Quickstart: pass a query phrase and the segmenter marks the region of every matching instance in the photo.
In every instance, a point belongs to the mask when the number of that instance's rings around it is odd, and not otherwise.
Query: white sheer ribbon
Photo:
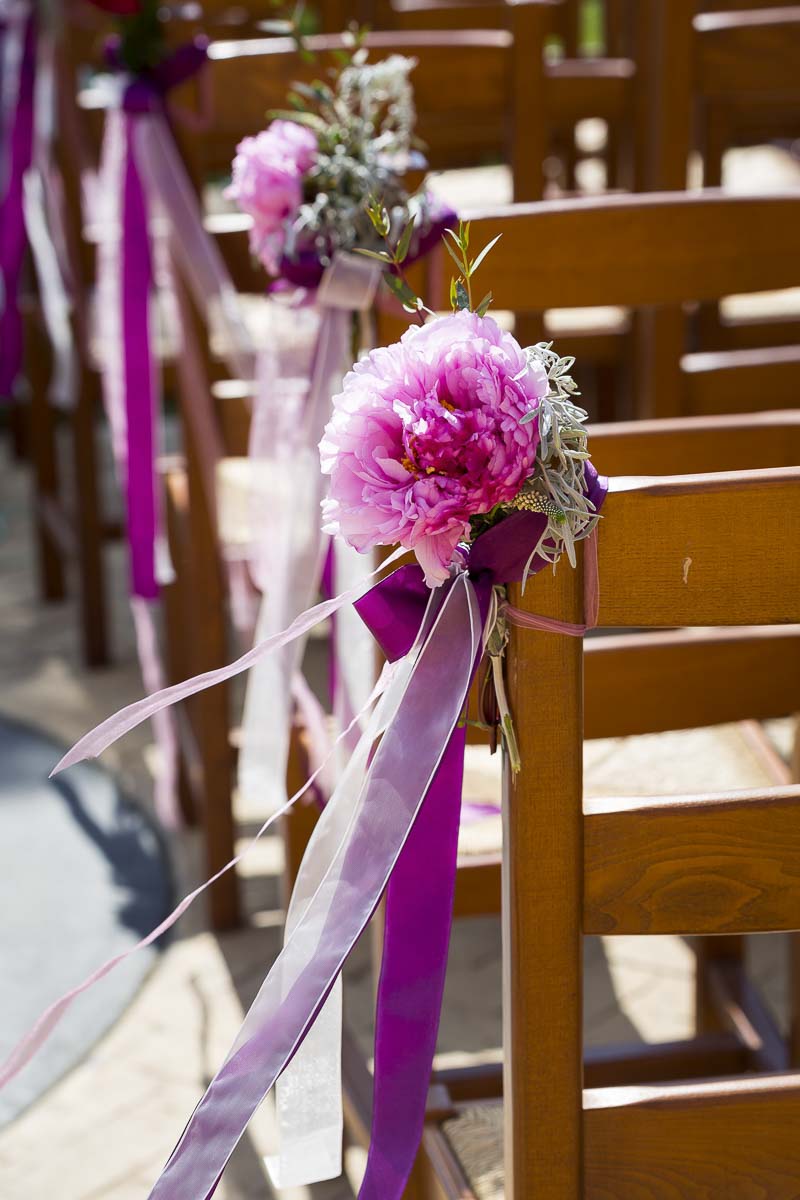
[[[329,540],[321,533],[319,513],[326,479],[321,475],[317,449],[348,359],[352,312],[370,308],[381,269],[365,258],[340,254],[325,274],[312,310],[297,309],[294,318],[307,333],[298,347],[298,330],[272,326],[278,337],[260,363],[259,386],[251,430],[250,457],[255,500],[253,505],[255,544],[252,560],[256,581],[263,594],[256,637],[259,641],[280,629],[315,601]],[[239,765],[239,789],[244,798],[271,811],[284,803],[294,678],[301,663],[306,642],[299,640],[251,671],[246,694]],[[350,571],[345,591],[365,578],[371,564],[359,555],[358,570]],[[353,634],[351,650],[366,640],[371,655],[371,639],[363,627]],[[312,321],[316,323],[315,337],[309,345],[307,334]],[[365,677],[368,693],[374,673],[368,671]]]

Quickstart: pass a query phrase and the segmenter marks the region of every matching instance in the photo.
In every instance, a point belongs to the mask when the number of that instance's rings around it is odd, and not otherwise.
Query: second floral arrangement
[[[416,118],[411,80],[415,60],[396,54],[372,64],[355,34],[353,50],[342,54],[328,81],[295,84],[289,98],[293,107],[275,115],[266,130],[244,139],[238,146],[228,196],[252,218],[251,249],[271,276],[299,286],[314,287],[337,252],[380,247],[380,241],[364,205],[370,196],[381,195],[394,230],[413,224],[412,257],[422,254],[438,239],[444,210],[428,191],[411,192],[407,176],[427,165],[414,136]]]

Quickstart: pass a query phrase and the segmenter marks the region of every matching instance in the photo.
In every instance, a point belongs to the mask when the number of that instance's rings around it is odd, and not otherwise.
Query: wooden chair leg
[[[222,573],[217,551],[212,518],[209,512],[199,467],[189,441],[187,456],[190,519],[189,584],[191,591],[189,639],[191,658],[191,675],[220,667],[227,661],[227,634]],[[230,741],[229,689],[224,683],[192,696],[190,707],[201,763],[203,786],[203,820],[208,871],[214,874],[234,856],[235,824],[233,810],[233,752]],[[241,919],[238,880],[234,871],[228,871],[210,890],[209,908],[213,929],[220,930],[236,927]]]
[[[795,933],[788,936],[789,947],[789,984],[788,993],[790,1022],[788,1043],[789,1061],[790,1068],[797,1069],[800,1065],[800,935]]]
[[[99,401],[99,378],[96,373],[84,368],[81,373],[76,405],[71,415],[71,432],[75,480],[79,578],[78,587],[80,617],[84,661],[91,667],[103,666],[109,662],[107,612],[103,563],[103,543],[104,537],[96,445],[95,415]]]
[[[8,419],[14,461],[23,462],[28,458],[30,433],[29,424],[29,411],[26,405],[13,398],[8,407]]]
[[[191,603],[191,594],[189,586],[188,541],[188,481],[182,464],[165,464],[163,473],[169,547],[175,574],[173,582],[162,590],[165,623],[167,668],[169,682],[174,683],[189,677],[191,660],[187,640],[189,607]],[[198,825],[199,816],[192,785],[192,772],[195,762],[189,760],[189,748],[186,741],[191,738],[192,760],[196,760],[196,745],[185,713],[177,712],[180,743],[178,786],[178,797],[182,815],[187,826]]]
[[[580,740],[583,724],[581,679],[583,647],[579,640],[512,629],[507,683],[523,762],[534,762],[537,770],[505,778],[503,816],[503,1002],[505,1153],[505,1194],[508,1200],[579,1200],[583,1195],[582,917],[581,900],[583,862],[582,763],[572,750]],[[512,592],[513,602],[571,621],[580,620],[583,609],[581,562],[576,572],[541,573],[535,590]],[[519,667],[518,640],[532,639],[524,654],[536,653],[541,672],[564,681],[561,706],[543,717],[538,695]],[[523,814],[533,810],[546,833],[550,854],[531,872],[531,847]],[[525,937],[525,929],[537,929],[536,938]]]
[[[311,798],[302,797],[282,819],[282,830],[284,846],[284,867],[282,883],[282,896],[284,907],[288,907],[289,901],[304,853],[319,817],[318,807]],[[309,761],[301,730],[297,724],[293,723],[290,737],[287,770],[287,792],[292,796],[309,778]]]
[[[726,1027],[721,1014],[718,1009],[709,979],[709,966],[718,962],[744,964],[744,937],[734,936],[712,936],[698,939],[695,947],[696,959],[695,994],[695,1030],[698,1035],[725,1031]]]
[[[56,418],[48,399],[50,364],[49,348],[37,313],[31,312],[26,315],[26,374],[30,390],[30,450],[34,495],[34,514],[40,594],[44,601],[61,601],[66,595],[65,578],[61,549],[47,515],[56,511],[58,503],[59,482],[56,439]]]
[[[790,1021],[789,1034],[789,1062],[791,1067],[796,1068],[800,1066],[800,934],[788,934],[789,966],[788,997]],[[793,781],[800,781],[800,715],[795,718],[793,751],[791,767]]]

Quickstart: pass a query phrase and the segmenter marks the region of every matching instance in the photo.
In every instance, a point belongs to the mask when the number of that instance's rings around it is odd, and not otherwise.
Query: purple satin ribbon
[[[3,307],[0,317],[0,398],[11,398],[21,366],[23,355],[23,333],[18,301],[19,285],[26,243],[23,203],[23,177],[31,164],[33,151],[37,31],[35,13],[31,13],[25,20],[17,97],[12,118],[8,160],[8,177],[0,208],[0,273],[2,277]]]
[[[125,159],[123,167],[121,285],[124,397],[126,425],[126,506],[133,595],[152,600],[158,596],[155,550],[158,524],[157,483],[155,468],[156,393],[149,308],[153,279],[153,266],[148,221],[148,200],[136,154],[136,126],[139,115],[163,110],[166,93],[195,74],[206,60],[206,40],[200,39],[181,47],[151,71],[127,84],[122,101],[125,129]],[[107,46],[107,58],[116,66],[114,42]]]
[[[451,925],[457,863],[466,727],[455,729],[387,887],[383,953],[377,1000],[374,1065],[373,1113],[368,1162],[358,1200],[400,1200],[411,1172],[421,1137],[441,1011]],[[408,565],[397,570],[354,605],[391,661],[408,652],[421,622],[427,592],[420,567]],[[544,515],[520,512],[493,527],[474,543],[467,561],[485,621],[492,585],[521,581],[531,546],[537,544],[547,522]],[[599,511],[607,491],[607,481],[588,463],[586,469],[587,496]],[[532,567],[535,573],[547,564],[540,558]]]

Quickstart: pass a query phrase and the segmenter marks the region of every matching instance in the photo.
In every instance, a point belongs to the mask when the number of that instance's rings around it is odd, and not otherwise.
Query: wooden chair
[[[63,189],[63,250],[66,260],[59,263],[72,304],[70,320],[77,369],[72,407],[60,414],[51,407],[48,396],[52,365],[41,305],[34,290],[29,299],[25,326],[26,370],[31,396],[31,460],[41,595],[46,600],[62,599],[74,565],[82,656],[88,666],[103,666],[109,659],[104,553],[106,542],[120,537],[120,523],[103,511],[96,440],[100,382],[90,342],[89,297],[94,276],[94,252],[83,236],[81,209],[81,171],[92,159],[75,116],[73,64],[64,53],[58,54],[56,66],[60,121],[54,148],[56,185]],[[65,480],[58,449],[59,429],[64,432],[69,464]]]
[[[213,361],[203,320],[181,286],[182,322],[186,339],[177,381],[183,416],[184,460],[170,463],[167,489],[173,557],[180,565],[176,594],[168,603],[168,647],[174,670],[182,676],[214,668],[231,656],[216,521],[216,503],[212,476],[191,431],[200,407],[206,424],[214,429],[220,453],[246,455],[252,380],[226,381],[219,363]],[[471,161],[482,145],[498,146],[507,136],[499,100],[506,95],[503,69],[513,45],[507,34],[425,39],[375,34],[374,43],[381,52],[412,52],[421,60],[418,69],[430,117],[426,134],[446,163],[450,154],[466,156],[455,161]],[[267,108],[283,106],[290,83],[300,74],[318,75],[319,65],[310,70],[298,58],[294,44],[284,38],[212,44],[208,73],[212,97],[210,124],[201,136],[178,128],[178,138],[199,190],[207,179],[228,172],[238,139],[262,126]],[[234,760],[228,691],[221,686],[190,704],[185,739],[186,777],[193,782],[197,806],[205,827],[209,868],[215,871],[232,857],[235,833],[232,811],[232,775]],[[490,80],[498,103],[477,133],[479,149],[453,148],[445,137],[445,107],[433,105],[437,82],[455,96],[458,63]],[[243,291],[263,293],[264,275],[254,264],[246,242],[246,221],[211,217],[208,229],[216,234],[237,286]],[[211,891],[212,921],[218,929],[237,923],[240,911],[235,877],[231,872]],[[316,50],[331,49],[341,38],[311,39]]]
[[[608,188],[633,187],[636,177],[637,128],[644,115],[640,106],[636,39],[623,36],[624,25],[631,20],[628,0],[610,0],[594,10],[600,18],[600,28],[588,29],[582,0],[545,0],[524,16],[532,46],[538,43],[542,52],[528,57],[534,75],[527,80],[531,96],[536,95],[535,120],[541,125],[544,151],[534,189],[524,196],[515,192],[515,199],[537,198],[556,181],[555,166],[560,163],[557,179],[562,190],[577,191],[575,129],[578,122],[591,117],[603,119],[608,130],[603,154]],[[508,27],[515,20],[513,0],[496,0],[492,3],[451,0],[388,0],[378,8],[377,20],[396,28],[429,28]],[[595,36],[601,34],[603,51]],[[587,44],[587,32],[594,40]]]
[[[728,1033],[674,1048],[640,1048],[638,1054],[587,1066],[585,1083],[581,1040],[582,936],[673,933],[698,936],[796,929],[798,918],[796,829],[800,788],[786,785],[752,794],[590,802],[582,810],[583,650],[573,639],[515,629],[508,651],[508,685],[527,770],[508,783],[504,819],[504,1101],[474,1106],[436,1091],[437,1114],[424,1136],[413,1197],[616,1198],[673,1193],[689,1200],[712,1195],[793,1197],[800,1164],[793,1124],[800,1115],[800,1076],[786,1073],[790,1056],[736,961],[705,964]],[[800,470],[796,468],[613,481],[599,538],[600,624],[607,627],[763,626],[800,620],[798,564],[790,549],[800,533]],[[562,569],[511,602],[564,620],[582,619],[582,572]],[[755,519],[777,535],[766,555],[730,535]],[[477,1191],[464,1169],[479,1141],[493,1167]],[[756,1071],[745,1078],[673,1083],[687,1067],[692,1077]],[[690,575],[683,573],[688,549],[693,551]]]
[[[645,110],[653,128],[643,148],[643,178],[648,189],[685,188],[690,154],[694,151],[702,162],[703,185],[714,187],[722,182],[723,154],[733,147],[794,140],[798,135],[798,69],[800,65],[800,6],[752,4],[735,6],[739,11],[696,12],[693,0],[680,0],[674,4],[655,0],[655,6],[648,9],[650,47],[648,51],[650,90]],[[745,305],[733,313],[721,313],[718,304],[705,306],[700,313],[700,335],[707,349],[742,349],[797,341],[798,316],[796,301],[776,297],[765,306]],[[700,9],[729,6],[700,4]]]
[[[798,71],[800,64],[800,6],[746,6],[749,11],[697,12],[708,7],[693,0],[652,0],[649,29],[651,41],[651,84],[655,94],[649,110],[653,121],[645,180],[650,189],[685,188],[689,155],[696,145],[703,151],[705,185],[716,186],[721,180],[721,151],[740,140],[748,142],[797,135]]]
[[[546,298],[548,307],[573,309],[605,303],[633,309],[649,308],[658,318],[654,324],[631,335],[636,416],[704,415],[748,411],[759,408],[759,393],[765,396],[764,408],[793,407],[797,404],[800,352],[796,346],[744,351],[699,352],[692,343],[683,306],[688,302],[714,300],[733,292],[746,293],[789,286],[798,279],[800,192],[754,198],[709,190],[699,193],[612,196],[506,207],[493,213],[470,213],[475,244],[484,244],[501,232],[503,236],[491,255],[491,281],[495,308],[529,313],[538,297]],[[434,307],[445,308],[449,270],[443,253],[430,265]],[[568,344],[582,362],[583,342],[577,338]],[[742,245],[758,245],[758,254],[742,256]]]

